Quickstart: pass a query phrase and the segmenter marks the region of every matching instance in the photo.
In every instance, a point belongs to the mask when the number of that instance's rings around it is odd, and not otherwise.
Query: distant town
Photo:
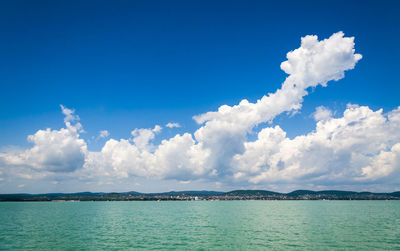
[[[65,201],[190,201],[205,200],[209,201],[228,200],[400,200],[400,191],[389,193],[355,192],[349,191],[328,190],[324,191],[298,190],[288,193],[281,193],[264,190],[236,190],[228,192],[206,191],[174,191],[162,193],[141,193],[137,192],[111,193],[93,193],[89,192],[75,193],[59,193],[37,194],[0,194],[0,201],[15,201],[19,202],[30,201],[52,201],[56,202]]]

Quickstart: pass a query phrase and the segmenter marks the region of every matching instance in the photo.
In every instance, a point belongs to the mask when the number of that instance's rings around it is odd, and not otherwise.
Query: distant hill
[[[235,190],[223,194],[223,195],[228,196],[265,196],[276,195],[280,195],[281,193],[274,192],[265,190]]]
[[[288,196],[294,197],[298,196],[313,195],[333,195],[341,197],[345,196],[349,196],[353,195],[358,194],[357,192],[349,191],[331,190],[320,191],[302,190],[298,190],[285,194]]]
[[[159,193],[151,193],[146,195],[158,195],[163,196],[161,195],[172,196],[218,196],[224,194],[224,192],[210,191],[203,190],[199,191],[174,191]]]
[[[315,191],[307,190],[296,190],[294,191],[293,191],[289,193],[285,194],[288,196],[294,197],[299,196],[301,196],[313,194],[317,193]]]
[[[264,190],[236,190],[228,192],[209,191],[204,190],[200,191],[174,191],[159,193],[142,193],[133,191],[118,193],[117,192],[107,193],[98,192],[96,193],[89,192],[71,193],[57,193],[35,194],[27,194],[23,193],[17,194],[0,194],[0,201],[57,201],[68,200],[91,201],[111,201],[148,200],[191,200],[196,198],[205,199],[236,200],[249,199],[261,200],[259,199],[294,200],[300,200],[304,199],[311,200],[327,199],[334,200],[373,200],[396,199],[400,199],[400,191],[389,193],[356,192],[352,191],[328,190],[322,191],[300,190],[293,191],[289,193],[281,193]]]

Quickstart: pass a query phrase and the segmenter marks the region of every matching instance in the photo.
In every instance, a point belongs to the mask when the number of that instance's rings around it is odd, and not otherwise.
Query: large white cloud
[[[245,147],[245,152],[234,157],[233,167],[236,171],[234,178],[248,180],[254,183],[280,182],[284,181],[297,183],[310,182],[317,184],[339,183],[346,184],[389,177],[394,181],[398,180],[400,176],[394,174],[400,170],[399,159],[400,155],[400,125],[398,121],[400,117],[400,107],[388,114],[382,114],[382,110],[374,111],[367,107],[361,107],[350,104],[341,118],[331,118],[317,123],[315,131],[305,135],[298,136],[293,139],[286,137],[286,133],[278,126],[264,129],[258,134],[258,139],[253,142],[246,142]]]
[[[205,174],[207,170],[205,162],[209,155],[209,151],[202,149],[201,144],[196,144],[190,133],[176,136],[168,140],[164,140],[155,148],[148,140],[145,145],[142,141],[138,144],[135,143],[136,137],[131,140],[122,139],[118,140],[112,139],[106,142],[100,153],[90,153],[86,161],[85,170],[107,176],[113,176],[125,178],[131,175],[140,176],[159,179],[162,178],[181,179],[186,180],[200,177]],[[141,132],[146,136],[155,129],[142,129]],[[146,137],[147,140],[153,139],[153,137]]]
[[[307,36],[301,39],[301,47],[287,54],[287,60],[281,64],[282,70],[289,74],[281,88],[274,93],[264,96],[255,103],[251,103],[246,100],[242,100],[237,106],[222,106],[215,112],[210,112],[194,117],[199,124],[206,123],[194,133],[195,137],[198,142],[202,142],[204,146],[211,149],[212,154],[209,165],[211,165],[219,168],[219,172],[226,173],[230,166],[233,155],[244,151],[243,145],[246,140],[246,135],[257,125],[264,122],[271,121],[276,116],[282,113],[300,109],[304,96],[308,94],[307,88],[316,86],[320,84],[326,86],[327,81],[338,80],[344,77],[344,71],[353,69],[358,60],[363,57],[359,54],[355,54],[354,45],[354,38],[350,37],[344,37],[342,31],[334,34],[329,38],[318,42],[317,36]]]
[[[302,39],[301,47],[287,54],[288,60],[282,63],[281,68],[290,75],[285,81],[280,89],[274,93],[263,97],[255,103],[251,103],[246,100],[241,101],[237,106],[222,106],[215,112],[210,112],[193,117],[198,123],[203,124],[194,134],[194,139],[190,134],[178,135],[155,146],[149,143],[155,136],[154,129],[134,129],[133,134],[133,140],[109,140],[101,151],[102,155],[108,156],[108,163],[119,176],[135,175],[182,179],[195,178],[200,176],[209,177],[223,177],[233,175],[232,160],[235,154],[239,154],[244,151],[248,133],[258,124],[272,120],[276,116],[284,112],[300,109],[303,98],[307,93],[307,88],[321,84],[325,86],[328,81],[342,79],[345,70],[353,69],[357,61],[361,59],[361,55],[355,54],[353,38],[345,37],[343,33],[339,32],[324,40],[318,41],[317,36],[307,36]]]
[[[72,172],[82,167],[85,161],[85,157],[87,152],[87,146],[85,141],[79,137],[79,133],[82,129],[81,125],[78,121],[79,117],[75,115],[73,110],[61,106],[62,111],[65,116],[64,122],[66,127],[59,130],[53,130],[49,129],[37,131],[35,134],[28,136],[28,141],[34,144],[32,148],[22,151],[13,152],[9,154],[3,154],[3,157],[6,163],[10,165],[23,166],[28,166],[37,170],[55,172]]]
[[[183,181],[197,179],[230,182],[234,184],[271,184],[284,182],[294,184],[362,184],[370,182],[393,182],[399,179],[400,130],[400,108],[384,115],[382,110],[374,111],[365,106],[349,105],[341,118],[333,118],[330,110],[324,107],[318,107],[313,115],[317,123],[313,132],[290,139],[279,126],[263,128],[255,141],[248,141],[247,136],[260,124],[271,121],[278,115],[287,112],[295,112],[301,108],[304,96],[308,95],[308,89],[319,85],[326,86],[329,81],[343,79],[345,71],[353,69],[362,56],[354,51],[354,37],[344,37],[341,31],[320,42],[316,36],[303,37],[299,48],[287,54],[287,60],[281,64],[281,68],[289,75],[277,91],[264,96],[254,103],[243,100],[236,106],[223,105],[216,111],[206,113],[193,117],[201,125],[194,134],[186,133],[162,140],[158,145],[153,142],[163,129],[157,125],[153,128],[143,129],[138,128],[132,131],[132,137],[127,139],[109,139],[99,152],[89,152],[85,142],[78,134],[83,131],[78,117],[73,110],[62,107],[66,127],[59,130],[40,130],[28,138],[34,145],[29,149],[22,151],[0,153],[0,176],[5,174],[4,167],[23,166],[38,173],[43,171],[55,174],[62,172],[83,179],[105,179],[128,178],[134,176],[146,177],[150,179],[175,179]],[[179,125],[170,123],[166,127],[176,127]]]

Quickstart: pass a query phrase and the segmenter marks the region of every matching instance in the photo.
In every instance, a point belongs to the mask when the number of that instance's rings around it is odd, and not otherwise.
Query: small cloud
[[[66,107],[61,104],[60,106],[63,114],[65,116],[64,119],[64,123],[65,123],[67,127],[74,128],[79,132],[83,133],[85,132],[82,127],[81,123],[77,122],[81,119],[80,118],[79,116],[75,114],[75,110],[74,109],[70,109]],[[74,125],[70,124],[72,123],[75,122],[75,124]]]
[[[165,125],[165,126],[169,128],[177,128],[181,127],[179,123],[174,123],[170,122]]]
[[[315,112],[313,113],[313,117],[315,121],[327,120],[331,118],[332,116],[332,111],[327,108],[323,106],[318,106],[320,107],[317,107]]]
[[[99,138],[107,138],[110,134],[107,130],[103,130],[99,132]]]
[[[64,120],[65,124],[67,122],[79,121],[80,120],[79,116],[74,114],[75,112],[75,110],[74,109],[70,109],[62,105],[60,105],[60,106],[65,117]]]
[[[32,175],[24,173],[17,173],[16,176],[20,178],[27,179],[31,179],[34,177]]]
[[[18,188],[22,188],[26,185],[25,184],[22,184],[18,185]]]
[[[156,133],[157,133],[161,132],[162,128],[161,126],[157,125],[153,128],[153,130],[152,131]]]
[[[245,174],[241,172],[238,172],[234,174],[234,178],[236,179],[240,179],[241,177],[245,176]]]
[[[191,182],[188,180],[186,181],[180,181],[181,184],[189,184]]]

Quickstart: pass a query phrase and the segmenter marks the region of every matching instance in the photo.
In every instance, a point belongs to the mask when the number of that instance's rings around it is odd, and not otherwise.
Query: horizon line
[[[175,190],[160,192],[140,192],[132,190],[131,191],[119,192],[92,192],[88,191],[76,192],[60,192],[38,193],[23,193],[25,192],[17,193],[0,193],[0,195],[19,195],[24,194],[31,195],[35,195],[58,194],[76,194],[89,193],[96,194],[94,193],[110,194],[114,193],[118,194],[131,193],[133,192],[145,195],[152,194],[160,194],[169,193],[176,192],[174,193],[195,192],[211,192],[224,193],[228,193],[236,191],[257,191],[270,192],[280,194],[289,194],[297,191],[318,192],[325,192],[329,191],[342,192],[361,193],[384,194],[389,194],[393,193],[400,192],[400,190],[398,190],[390,192],[380,192],[362,191],[340,190],[331,189],[325,190],[317,190],[299,189],[293,190],[289,192],[285,193],[286,192],[277,192],[272,190],[254,189],[236,189],[234,190],[227,191],[207,190],[183,190],[175,191]]]

